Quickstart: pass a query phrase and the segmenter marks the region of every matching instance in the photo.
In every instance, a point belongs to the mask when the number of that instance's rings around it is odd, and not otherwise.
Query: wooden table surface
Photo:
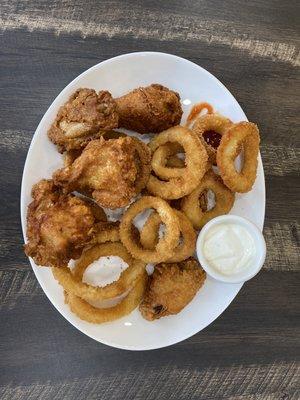
[[[82,1],[2,0],[0,7],[0,73],[1,87],[0,128],[1,164],[0,187],[1,192],[0,257],[0,399],[8,399],[211,399],[300,399],[299,248],[299,151],[300,145],[299,124],[299,32],[299,1],[265,0],[155,1]],[[266,177],[267,205],[264,232],[268,248],[268,256],[264,268],[258,276],[245,285],[230,307],[210,327],[181,343],[158,351],[134,352],[118,350],[93,341],[72,327],[52,306],[39,286],[22,249],[23,240],[20,227],[19,200],[22,171],[27,151],[33,134],[41,118],[55,97],[70,81],[87,68],[101,61],[120,54],[145,50],[160,51],[179,55],[199,64],[217,76],[237,98],[250,120],[259,123],[262,139],[261,149]]]

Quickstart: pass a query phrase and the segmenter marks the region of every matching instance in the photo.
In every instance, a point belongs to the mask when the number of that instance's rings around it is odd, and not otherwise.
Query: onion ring
[[[191,223],[184,213],[178,210],[174,210],[177,215],[179,219],[181,232],[183,240],[174,250],[174,255],[165,262],[169,263],[182,261],[188,258],[193,255],[195,251],[196,239],[196,233]],[[159,239],[159,227],[161,223],[161,219],[159,215],[154,211],[149,217],[145,223],[141,231],[140,236],[140,240],[143,247],[149,249],[153,249],[157,243]]]
[[[175,155],[171,156],[170,156],[167,161],[167,166],[173,168],[184,168],[185,164],[184,160]]]
[[[214,164],[216,164],[216,158],[217,148],[220,142],[221,138],[227,130],[232,124],[232,123],[229,119],[217,114],[207,114],[196,119],[192,128],[193,132],[195,132],[198,136],[205,147],[207,151],[210,161]],[[208,142],[205,137],[205,133],[209,132],[210,130],[214,133],[219,134],[219,138],[215,138],[213,134],[213,140]]]
[[[257,169],[259,148],[260,139],[258,127],[254,123],[246,122],[239,122],[241,123],[234,124],[223,136],[219,147],[217,151],[217,165],[225,185],[233,191],[243,193],[250,191],[255,181]],[[237,172],[234,163],[235,159],[242,147],[244,151],[244,158],[241,172]]]
[[[101,323],[110,322],[120,318],[131,313],[139,304],[143,298],[148,278],[145,271],[137,281],[134,287],[130,291],[129,293],[121,302],[114,306],[109,308],[98,308],[93,306],[84,300],[77,296],[71,293],[65,292],[65,301],[70,307],[71,311],[77,315],[81,319],[91,323]]]
[[[152,156],[151,165],[153,170],[156,175],[162,179],[169,179],[173,177],[179,177],[183,176],[186,172],[185,166],[185,162],[174,155],[184,151],[178,143],[174,142],[168,142],[163,145],[158,147],[154,152]],[[174,165],[170,165],[170,157],[173,156],[171,164],[173,160],[173,164]],[[174,163],[180,165],[181,166],[175,166]]]
[[[134,258],[136,258],[148,263],[160,262],[169,258],[173,255],[174,248],[178,243],[180,232],[180,226],[178,217],[174,211],[167,202],[160,198],[149,196],[144,196],[128,208],[123,215],[120,225],[120,235],[121,241]],[[166,232],[163,238],[160,239],[153,250],[144,249],[137,240],[132,229],[132,221],[141,212],[148,208],[152,208],[156,210],[166,227]]]
[[[84,299],[90,301],[107,299],[121,295],[123,293],[129,288],[133,286],[145,268],[145,264],[138,260],[133,259],[122,244],[117,242],[109,243],[100,244],[86,250],[77,262],[73,274],[69,268],[52,268],[53,274],[55,278],[63,286],[66,291]],[[116,255],[123,259],[129,266],[126,270],[122,272],[119,280],[111,283],[103,287],[96,287],[82,282],[80,278],[81,278],[86,268],[94,261],[104,256],[108,256],[109,255]]]
[[[182,210],[192,223],[195,229],[201,229],[208,221],[217,216],[229,213],[234,203],[234,193],[224,185],[221,179],[211,170],[206,173],[206,174],[198,187],[194,191],[184,198],[182,200]],[[203,211],[200,205],[199,199],[201,195],[205,190],[210,190],[214,192],[215,196],[215,206],[211,210]]]
[[[183,148],[186,155],[185,160],[186,168],[176,170],[182,175],[176,178],[171,178],[167,181],[163,181],[151,174],[147,186],[149,192],[164,199],[178,199],[190,193],[200,182],[207,168],[208,157],[204,146],[196,135],[188,129],[180,126],[172,128],[157,135],[149,144],[152,153],[160,146],[165,144],[168,142],[178,142]]]

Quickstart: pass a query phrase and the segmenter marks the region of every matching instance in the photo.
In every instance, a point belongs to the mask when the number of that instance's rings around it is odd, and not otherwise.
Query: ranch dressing
[[[211,266],[224,275],[230,275],[235,274],[250,267],[255,260],[256,252],[254,241],[247,229],[239,224],[229,223],[220,223],[210,228],[206,235],[203,244],[203,254]]]

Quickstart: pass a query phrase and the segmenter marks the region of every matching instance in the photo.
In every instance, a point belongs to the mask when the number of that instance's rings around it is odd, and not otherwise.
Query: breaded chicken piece
[[[179,124],[182,116],[182,111],[179,94],[159,84],[153,84],[149,86],[138,88],[123,96],[116,99],[117,107],[117,111],[119,115],[119,127],[121,127],[141,133],[158,133],[171,127]]]
[[[83,150],[83,148],[79,148],[81,149],[74,149],[66,151],[63,156],[64,158],[64,166],[66,167],[71,165],[74,161],[74,160],[80,156]],[[117,131],[109,130],[110,131],[105,131],[99,132],[99,137],[103,138],[106,140],[112,139],[116,139],[122,137],[128,137],[125,133]]]
[[[54,182],[59,186],[62,186],[66,192],[78,191],[90,196],[100,205],[112,209],[125,206],[129,203],[131,198],[136,194],[135,183],[138,176],[138,171],[134,144],[134,139],[130,137],[122,137],[118,139],[104,140],[103,138],[90,142],[79,157],[75,159],[71,165],[57,171],[53,175]]]
[[[48,131],[48,135],[51,141],[58,146],[58,150],[62,152],[66,150],[79,149],[85,147],[89,141],[98,138],[104,133],[100,130],[106,131],[118,127],[118,115],[116,111],[116,103],[108,91],[101,91],[97,94],[94,89],[78,89],[60,109],[54,122]]]
[[[34,262],[38,265],[56,267],[66,267],[71,259],[76,259],[80,257],[83,249],[92,239],[95,230],[94,225],[96,221],[93,211],[88,202],[73,195],[63,195],[54,184],[52,180],[42,180],[33,186],[32,193],[33,201],[28,205],[27,222],[27,237],[28,241],[24,248],[26,255],[33,258]]]
[[[193,298],[204,282],[206,277],[206,273],[201,267],[197,260],[192,257],[182,262],[169,264],[165,263],[157,264],[152,275],[149,277],[149,281],[144,298],[139,308],[141,313],[144,318],[150,321],[166,316],[179,313]]]

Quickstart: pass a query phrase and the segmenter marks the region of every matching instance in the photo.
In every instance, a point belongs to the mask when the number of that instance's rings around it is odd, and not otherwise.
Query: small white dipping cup
[[[251,222],[245,218],[233,215],[223,215],[210,220],[201,230],[198,237],[196,246],[197,256],[202,267],[207,273],[209,275],[215,279],[227,283],[238,283],[246,281],[255,276],[261,269],[264,263],[266,255],[266,246],[264,238],[260,230]],[[256,254],[252,265],[241,271],[230,275],[223,274],[213,267],[205,257],[202,250],[203,248],[205,238],[208,232],[212,227],[222,223],[227,223],[240,225],[247,229],[248,232],[253,238],[256,250]]]

